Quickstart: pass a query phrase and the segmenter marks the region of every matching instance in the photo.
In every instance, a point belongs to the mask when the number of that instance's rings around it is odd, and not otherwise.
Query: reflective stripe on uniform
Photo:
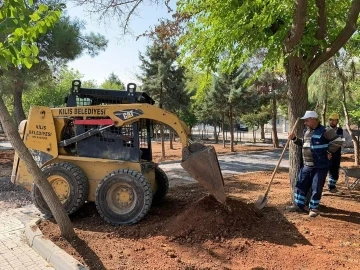
[[[312,144],[311,149],[313,149],[328,148],[329,144],[324,144],[320,145],[313,145]]]

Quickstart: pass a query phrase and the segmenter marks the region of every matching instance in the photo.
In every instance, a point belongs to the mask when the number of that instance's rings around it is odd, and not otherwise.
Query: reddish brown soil
[[[343,184],[343,174],[339,182],[339,188],[344,191],[343,195],[323,196],[320,217],[310,219],[306,214],[288,213],[283,210],[289,203],[289,187],[288,172],[282,171],[275,176],[267,207],[261,211],[254,209],[253,202],[265,191],[272,172],[263,172],[244,174],[225,178],[225,184],[228,197],[226,206],[221,205],[210,196],[197,184],[178,186],[170,189],[168,196],[161,206],[151,208],[150,212],[140,223],[130,226],[113,227],[105,223],[98,214],[93,204],[88,204],[78,213],[71,218],[79,239],[69,242],[61,237],[57,226],[53,220],[43,221],[40,225],[42,232],[58,245],[91,269],[358,269],[360,262],[360,190],[355,190],[350,195]],[[344,155],[344,160],[351,163],[351,155]]]
[[[0,177],[6,177],[11,175],[11,172],[14,155],[14,151],[12,150],[0,150]]]
[[[225,185],[228,196],[227,206],[221,205],[210,196],[197,184],[172,187],[162,206],[152,207],[148,215],[138,225],[114,227],[107,224],[101,219],[92,203],[87,204],[76,214],[72,216],[72,222],[79,239],[69,242],[61,237],[57,226],[53,220],[44,221],[39,225],[44,234],[58,245],[91,269],[358,269],[360,264],[360,187],[350,194],[344,186],[344,175],[339,179],[339,188],[345,193],[341,195],[323,196],[320,216],[313,219],[304,214],[288,213],[283,210],[289,203],[289,186],[288,173],[284,170],[276,175],[270,192],[268,206],[261,211],[254,209],[253,202],[265,191],[272,172],[263,172],[244,174],[225,178]],[[11,169],[13,151],[0,151],[0,172]],[[174,150],[167,150],[167,158],[180,159],[181,147]],[[342,165],[353,165],[353,154],[343,155]],[[250,151],[254,148],[237,146],[236,151]],[[216,150],[221,153],[222,146],[216,146]],[[155,147],[157,153],[159,159],[160,149]],[[265,148],[256,148],[259,152]]]

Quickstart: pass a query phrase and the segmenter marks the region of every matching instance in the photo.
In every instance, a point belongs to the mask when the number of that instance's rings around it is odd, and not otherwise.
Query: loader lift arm
[[[179,136],[183,147],[188,147],[188,137],[190,133],[186,125],[175,115],[171,113],[152,105],[144,103],[136,103],[134,104],[108,105],[94,106],[69,107],[67,108],[57,108],[51,109],[52,111],[53,117],[75,117],[84,119],[97,117],[98,118],[106,116],[110,118],[113,122],[115,127],[120,127],[131,124],[142,119],[149,119],[166,125],[173,129]]]
[[[216,153],[214,147],[210,146],[205,146],[198,143],[190,144],[188,139],[190,132],[186,125],[175,115],[162,109],[152,105],[144,103],[135,103],[131,104],[91,106],[86,106],[62,108],[58,108],[52,109],[53,117],[73,117],[86,119],[87,118],[101,118],[108,117],[112,120],[115,127],[120,127],[129,125],[142,119],[149,119],[159,123],[163,123],[173,129],[179,137],[183,148],[183,152],[181,165],[186,171],[202,185],[221,203],[225,203],[226,197],[224,189],[224,183],[223,178]]]

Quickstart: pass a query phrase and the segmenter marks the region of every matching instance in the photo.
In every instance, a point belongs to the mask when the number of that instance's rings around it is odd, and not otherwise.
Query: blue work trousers
[[[315,209],[319,206],[322,194],[323,188],[326,178],[328,172],[328,168],[318,168],[305,166],[301,168],[296,184],[294,198],[295,204],[301,208],[304,208],[307,194],[311,188],[311,196],[309,206],[310,209]]]
[[[341,156],[341,152],[339,151],[335,153],[332,158],[331,163],[329,170],[328,181],[328,189],[331,190],[336,188],[336,184],[339,178],[339,172]]]

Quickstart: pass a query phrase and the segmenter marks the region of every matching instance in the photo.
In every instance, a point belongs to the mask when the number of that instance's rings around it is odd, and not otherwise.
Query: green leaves
[[[42,34],[46,33],[49,29],[53,27],[60,17],[62,11],[60,7],[56,7],[50,10],[48,6],[41,3],[36,10],[32,10],[28,7],[33,5],[33,0],[8,0],[0,10],[0,30],[4,39],[5,40],[0,40],[0,69],[6,69],[8,65],[12,65],[19,66],[23,65],[28,68],[32,68],[33,64],[38,62],[37,58],[39,51],[36,44],[36,39]]]
[[[301,55],[310,61],[316,48],[324,52],[336,38],[346,23],[352,0],[337,1],[326,1],[326,36],[323,40],[315,38],[318,27],[317,23],[319,11],[314,1],[308,1],[306,25],[300,41],[289,55],[284,54],[284,42],[287,38],[293,24],[293,14],[296,1],[292,0],[277,1],[273,0],[246,1],[230,0],[226,1],[208,0],[179,0],[178,10],[182,15],[192,14],[192,18],[188,24],[186,33],[180,39],[182,60],[189,68],[194,66],[215,71],[224,57],[230,59],[222,66],[230,71],[250,59],[256,54],[260,52],[266,56],[262,67],[272,67],[290,55]]]

